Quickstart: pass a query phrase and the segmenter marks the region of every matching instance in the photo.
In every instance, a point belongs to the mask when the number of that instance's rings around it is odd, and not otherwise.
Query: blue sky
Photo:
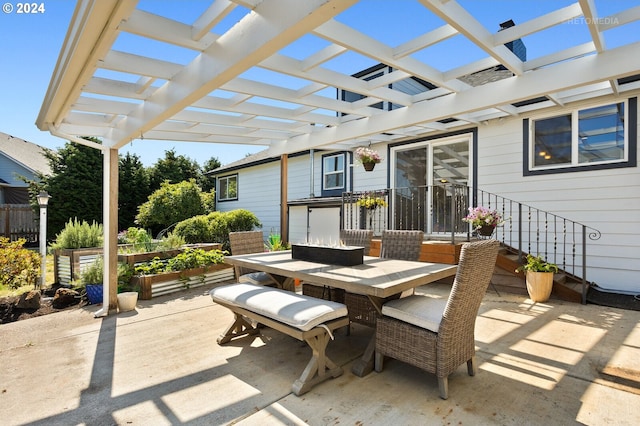
[[[37,129],[35,122],[44,97],[76,3],[70,0],[44,0],[45,12],[41,14],[0,13],[0,34],[2,58],[0,70],[0,131],[51,148],[61,147],[67,142]],[[376,32],[375,36],[394,47],[442,24],[421,7],[411,12],[393,5],[408,3],[403,0],[368,0],[358,4],[336,18],[366,33]],[[462,5],[490,30],[497,31],[499,23],[511,19],[519,23],[571,4],[574,0],[458,0]],[[170,148],[201,163],[212,157],[218,157],[223,165],[241,158],[264,147],[153,141],[135,141],[121,150],[137,153],[145,165],[150,166]],[[529,60],[553,51],[590,41],[588,32],[583,25],[567,23],[540,34],[533,35],[524,39]],[[416,57],[442,70],[447,70],[487,55],[470,43],[457,37],[418,53]],[[185,22],[192,22],[210,4],[211,0],[141,0],[140,8]],[[375,64],[371,59],[350,53],[328,62],[326,67],[345,72],[353,73]],[[307,36],[283,50],[284,54],[297,58],[305,57],[311,51],[324,47],[327,42],[313,36]],[[633,23],[605,33],[607,48],[616,47],[629,37],[637,40],[640,24]],[[598,16],[606,16],[632,6],[640,4],[639,0],[595,0]],[[150,46],[135,43],[124,36],[115,42],[134,54],[137,50],[149,53]],[[196,53],[176,51],[171,60],[182,63],[188,62]],[[274,81],[269,72],[252,71],[246,72],[246,77]],[[237,17],[231,15],[212,30],[219,33],[232,25]],[[292,87],[300,83],[291,80]],[[14,7],[17,2],[9,0]]]

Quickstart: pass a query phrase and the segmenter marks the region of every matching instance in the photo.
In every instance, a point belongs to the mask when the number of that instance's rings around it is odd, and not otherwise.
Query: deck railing
[[[372,229],[377,236],[385,229],[422,230],[429,239],[449,239],[454,243],[462,239],[467,241],[477,233],[463,219],[466,215],[469,207],[481,206],[500,212],[505,222],[496,228],[492,237],[500,241],[503,246],[518,255],[518,262],[522,263],[526,254],[533,254],[558,265],[568,277],[582,282],[582,301],[586,303],[587,279],[587,241],[600,239],[600,231],[586,225],[489,192],[460,185],[448,184],[354,192],[345,192],[342,197],[343,217],[343,229]]]

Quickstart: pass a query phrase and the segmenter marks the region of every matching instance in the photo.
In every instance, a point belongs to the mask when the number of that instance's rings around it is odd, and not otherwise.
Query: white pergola
[[[380,6],[382,0],[212,0],[206,4],[185,2],[183,8],[203,8],[192,22],[180,22],[169,16],[140,9],[137,0],[79,0],[37,121],[37,127],[62,138],[101,149],[104,154],[105,304],[100,316],[116,309],[117,151],[136,139],[151,144],[158,140],[266,146],[269,157],[318,148],[348,150],[367,142],[395,141],[463,127],[489,120],[609,94],[622,94],[640,87],[640,31],[629,31],[629,38],[608,48],[608,34],[615,34],[621,27],[638,25],[640,5],[602,16],[596,11],[606,0],[535,2],[485,2],[487,7],[530,9],[531,18],[499,32],[500,18],[488,25],[474,17],[472,0],[409,0],[389,1],[400,13],[391,15],[383,28],[367,19],[367,11]],[[542,54],[523,61],[504,45],[520,38],[530,49],[543,34],[562,31],[583,36],[573,45],[559,39]],[[513,77],[475,86],[466,83],[465,76],[502,65]],[[437,87],[414,95],[394,89],[391,84],[414,76]],[[381,62],[393,71],[368,81],[352,76],[358,71]],[[352,102],[339,99],[336,88],[360,95],[362,99]],[[455,65],[444,68],[435,51],[454,56]],[[408,19],[417,15],[423,19],[424,28],[409,27],[403,15]],[[394,105],[392,111],[372,107],[381,100]],[[79,136],[94,136],[102,139],[102,145],[89,142]],[[402,35],[400,44],[391,44],[388,34]]]

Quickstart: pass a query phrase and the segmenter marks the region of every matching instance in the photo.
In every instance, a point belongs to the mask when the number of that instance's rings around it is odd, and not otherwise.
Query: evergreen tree
[[[148,171],[143,165],[138,155],[128,153],[123,157],[121,156],[119,162],[119,212],[118,214],[119,230],[123,230],[135,226],[135,218],[138,211],[138,207],[145,202],[150,194],[149,179]]]
[[[204,163],[202,167],[202,179],[199,184],[203,191],[208,192],[215,189],[215,178],[205,173],[217,168],[221,166],[221,163],[217,157],[212,157]]]
[[[182,155],[177,155],[174,149],[165,152],[165,157],[158,160],[149,170],[150,186],[151,192],[159,189],[164,181],[168,181],[170,184],[174,184],[192,179],[200,182],[202,173],[199,165],[196,161]]]
[[[51,197],[48,209],[47,239],[54,238],[64,227],[71,217],[90,222],[102,223],[103,156],[100,150],[68,141],[64,147],[56,151],[46,151],[45,156],[49,162],[52,172],[51,176],[41,176],[40,188],[45,189]],[[102,143],[97,138],[84,138],[97,143]]]

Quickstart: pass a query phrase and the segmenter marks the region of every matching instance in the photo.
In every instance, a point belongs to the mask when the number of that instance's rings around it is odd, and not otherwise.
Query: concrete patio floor
[[[358,378],[350,372],[352,362],[363,351],[371,330],[354,325],[350,336],[340,332],[328,348],[329,355],[346,370],[341,377],[322,383],[300,398],[289,391],[311,355],[305,344],[267,328],[261,337],[240,339],[220,348],[215,341],[233,317],[229,311],[213,303],[207,293],[209,288],[198,288],[148,301],[139,301],[137,310],[101,319],[92,318],[96,307],[76,309],[0,326],[0,423],[7,425],[209,425],[226,424],[249,425],[412,425],[451,424],[640,425],[640,312],[590,305],[572,304],[556,300],[535,304],[522,296],[497,294],[489,289],[482,304],[476,326],[478,375],[469,377],[463,364],[450,378],[450,399],[440,400],[436,377],[391,359],[385,363],[385,371]],[[437,296],[444,296],[449,286],[436,284],[418,290]]]

